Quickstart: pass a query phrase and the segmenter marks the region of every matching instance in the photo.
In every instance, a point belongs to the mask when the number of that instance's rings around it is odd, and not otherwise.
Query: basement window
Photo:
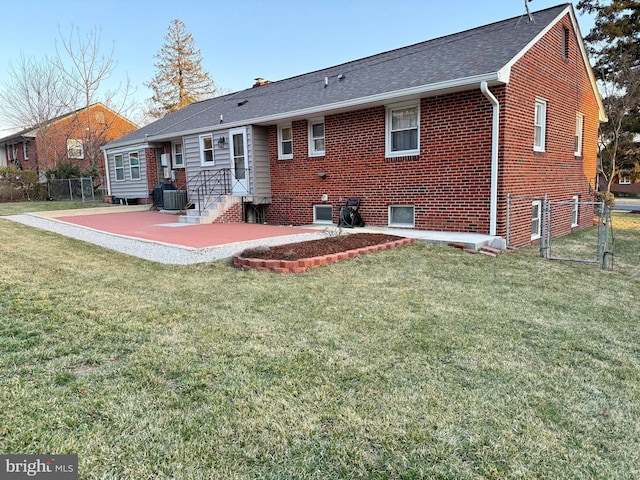
[[[318,205],[314,205],[313,210],[314,217],[313,218],[313,223],[324,224],[332,224],[333,220],[332,205],[322,204]]]
[[[541,236],[541,218],[542,211],[541,206],[541,200],[532,201],[531,233],[531,240],[539,239]]]
[[[571,227],[577,227],[579,224],[579,197],[580,196],[576,195],[572,197],[572,214]]]
[[[412,228],[415,226],[415,207],[411,205],[391,205],[388,212],[389,226],[395,227],[399,227]]]

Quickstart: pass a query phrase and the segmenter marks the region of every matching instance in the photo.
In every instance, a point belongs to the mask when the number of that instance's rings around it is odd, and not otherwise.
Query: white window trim
[[[139,153],[137,152],[129,152],[131,153],[127,154],[129,163],[130,178],[132,181],[136,181],[141,179],[140,158]],[[131,161],[131,156],[134,155],[137,160],[137,166],[138,172],[137,177],[134,177],[133,170],[132,162]]]
[[[84,159],[84,148],[83,141],[78,139],[67,139],[67,157],[70,159]],[[79,155],[70,156],[70,150],[74,147],[70,147],[70,142],[79,142],[76,144],[80,146],[80,151]]]
[[[315,150],[315,145],[313,133],[313,125],[323,124],[324,128],[326,128],[324,118],[316,118],[308,120],[308,156],[311,157],[325,156],[325,150]],[[326,136],[326,129],[322,139],[325,140]],[[325,146],[326,149],[326,143]]]
[[[333,206],[330,204],[315,204],[317,205],[313,205],[313,223],[316,224],[333,224]],[[318,220],[316,214],[316,207],[327,207],[331,209],[331,220]]]
[[[536,200],[532,202],[532,207],[537,205],[538,209],[538,218],[537,216],[538,224],[538,231],[535,233],[532,232],[531,236],[531,240],[535,240],[541,238],[542,226],[542,203],[540,200]],[[532,215],[531,220],[532,223],[534,219]]]
[[[539,152],[544,152],[546,148],[546,137],[547,115],[548,106],[547,101],[539,98],[537,98],[535,102],[534,119],[534,145],[533,150]],[[536,146],[535,133],[536,128],[541,128],[540,144]],[[543,113],[544,117],[541,122],[538,116],[538,105],[544,106]]]
[[[571,227],[577,227],[579,224],[579,196],[575,194],[572,198],[572,208]]]
[[[394,205],[388,205],[388,226],[392,227],[411,228],[415,227],[415,205],[399,204]],[[413,209],[413,221],[411,224],[397,223],[392,223],[392,209],[397,207],[404,208],[409,208]]]
[[[576,115],[576,124],[574,152],[574,156],[582,156],[583,133],[584,125],[584,118],[585,118],[584,114],[578,112]]]
[[[631,182],[631,178],[627,175],[625,175],[619,174],[619,179],[618,184],[623,185],[629,185],[633,182]]]
[[[293,130],[291,124],[284,124],[278,126],[277,134],[278,148],[278,160],[293,160]],[[292,154],[284,154],[282,151],[282,141],[283,143],[282,134],[282,130],[286,128],[291,129],[291,148]]]
[[[118,154],[114,155],[114,181],[117,182],[122,182],[126,181],[125,171],[124,166],[124,154],[119,153],[121,154]],[[122,166],[118,168],[116,160],[117,157],[120,157],[122,161]],[[117,174],[118,170],[122,170],[122,179],[118,179],[118,175]]]
[[[174,169],[179,168],[185,168],[184,149],[184,143],[182,142],[176,142],[172,143],[172,157],[173,167]],[[180,145],[181,147],[181,151],[180,156],[181,154],[182,162],[177,164],[176,160],[177,156],[176,149],[176,145]]]
[[[387,104],[385,115],[385,154],[386,158],[390,158],[414,155],[419,155],[420,151],[420,120],[421,114],[420,105],[420,101],[414,101],[388,105]],[[392,151],[392,112],[395,110],[407,108],[408,107],[415,107],[417,110],[417,148],[412,150]]]
[[[25,139],[23,142],[23,157],[26,161],[29,158],[28,153],[28,143]]]
[[[213,134],[208,134],[204,135],[199,135],[200,162],[201,166],[211,166],[215,165],[215,150],[214,139]],[[211,139],[211,143],[212,161],[206,161],[204,153],[205,152],[204,145],[204,139],[209,138]]]

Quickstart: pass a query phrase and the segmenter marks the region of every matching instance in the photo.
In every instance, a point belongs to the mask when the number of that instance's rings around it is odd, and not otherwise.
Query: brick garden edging
[[[329,263],[339,262],[338,261],[356,257],[365,254],[409,244],[413,243],[417,240],[413,238],[404,238],[394,241],[322,256],[289,261],[285,260],[269,260],[254,258],[246,258],[241,256],[242,252],[236,253],[233,257],[233,266],[244,270],[253,269],[261,271],[269,271],[279,273],[300,273],[304,272],[308,269]]]

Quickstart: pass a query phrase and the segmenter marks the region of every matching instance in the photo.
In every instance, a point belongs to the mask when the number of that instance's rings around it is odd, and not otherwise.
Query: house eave
[[[496,72],[451,80],[367,96],[334,103],[321,105],[259,117],[249,118],[238,121],[205,126],[194,129],[174,132],[170,134],[148,135],[145,140],[149,142],[167,141],[179,137],[252,125],[270,125],[318,116],[334,114],[353,110],[378,106],[390,103],[452,93],[478,88],[484,80],[490,86],[500,85],[508,83],[510,70],[504,68]],[[114,149],[140,143],[140,138],[134,141],[123,143],[114,143],[106,149],[110,151]]]

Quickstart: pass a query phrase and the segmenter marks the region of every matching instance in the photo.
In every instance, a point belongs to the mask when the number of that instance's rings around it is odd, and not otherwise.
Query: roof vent
[[[248,101],[247,99],[243,99],[243,100],[237,103],[238,108],[239,107],[245,105]]]

